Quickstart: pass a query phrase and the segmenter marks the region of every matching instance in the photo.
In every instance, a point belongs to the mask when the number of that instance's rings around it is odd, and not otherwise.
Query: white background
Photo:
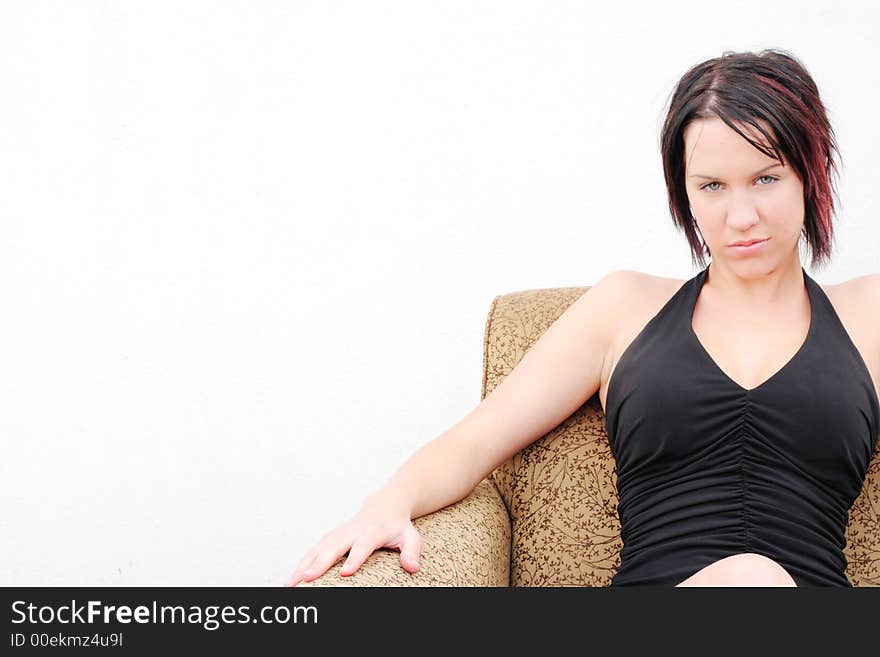
[[[58,2],[0,4],[0,441],[0,585],[281,585],[310,545],[357,510],[365,494],[382,485],[408,455],[455,423],[479,402],[484,324],[493,296],[521,289],[590,285],[610,270],[629,269],[682,278],[694,275],[686,242],[669,218],[658,141],[668,95],[688,67],[726,51],[781,47],[801,58],[819,86],[842,151],[837,248],[829,268],[811,274],[824,284],[878,271],[878,68],[872,64],[877,26],[874,3],[730,2],[605,3],[526,1]]]

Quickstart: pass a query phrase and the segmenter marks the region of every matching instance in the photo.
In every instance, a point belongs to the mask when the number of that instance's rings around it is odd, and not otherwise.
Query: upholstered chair
[[[338,572],[347,557],[341,557],[323,576],[298,586],[607,586],[619,565],[619,552],[622,545],[617,507],[616,468],[607,438],[604,415],[596,393],[561,424],[499,466],[462,500],[412,521],[424,539],[418,574],[403,570],[399,551],[383,548],[374,551],[353,576],[341,577]],[[522,290],[498,296],[491,302],[485,326],[481,399],[507,375],[535,341],[588,287]],[[880,448],[873,456],[863,490],[851,509],[846,536],[847,575],[854,586],[880,586]]]

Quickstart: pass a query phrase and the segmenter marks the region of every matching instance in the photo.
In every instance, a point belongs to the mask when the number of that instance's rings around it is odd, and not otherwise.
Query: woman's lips
[[[766,239],[759,241],[753,243],[745,246],[739,245],[731,245],[730,247],[734,253],[741,254],[750,254],[759,251],[763,246],[770,238],[766,238]]]

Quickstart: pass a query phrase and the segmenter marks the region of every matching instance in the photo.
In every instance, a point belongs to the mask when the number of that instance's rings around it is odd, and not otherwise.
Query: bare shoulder
[[[880,274],[874,273],[856,277],[836,284],[821,286],[848,334],[863,358],[872,377],[876,389],[880,396],[880,323],[877,319],[880,315]]]
[[[601,313],[603,330],[607,338],[608,352],[612,354],[621,335],[625,335],[630,329],[657,312],[681,286],[686,280],[659,276],[633,270],[614,270],[605,275],[589,290],[590,294],[582,296],[577,303],[589,305],[592,311]]]
[[[880,309],[880,272],[856,277],[833,284],[821,284],[820,286],[826,294],[834,303],[835,307],[840,306],[839,310],[849,311],[847,310],[861,311],[865,314],[875,314],[870,311]]]
[[[880,303],[880,273],[873,273],[853,278],[844,282],[840,285],[847,285],[856,290],[855,294],[861,296],[866,304],[873,305],[874,310],[878,308],[876,304]]]
[[[615,270],[606,275],[600,282],[607,289],[607,294],[616,301],[615,306],[620,312],[614,314],[624,321],[628,319],[638,319],[639,315],[649,311],[658,303],[662,306],[686,280],[660,276],[633,270]]]
[[[843,321],[856,332],[865,335],[872,335],[877,341],[878,348],[880,348],[880,324],[876,319],[880,314],[880,273],[873,273],[852,278],[835,284],[821,285],[836,311]]]
[[[634,270],[614,270],[601,279],[607,286],[612,287],[619,292],[628,292],[632,294],[659,292],[666,288],[680,286],[685,280],[658,276]]]
[[[872,273],[859,276],[830,285],[827,287],[843,289],[852,289],[867,294],[880,295],[880,273]]]
[[[589,291],[596,299],[595,303],[600,304],[605,321],[605,326],[610,343],[627,323],[645,311],[649,311],[653,299],[662,297],[666,290],[675,290],[683,281],[653,275],[633,270],[614,270],[602,277]]]
[[[661,307],[688,279],[682,279],[655,275],[633,270],[619,270],[612,273],[616,278],[620,291],[628,293],[627,300],[636,303],[641,300],[647,304],[646,308],[630,307],[638,314],[648,309],[659,300]]]
[[[608,297],[612,306],[607,315],[608,321],[608,339],[600,379],[599,398],[604,410],[607,391],[607,384],[620,356],[643,327],[669,300],[687,280],[660,276],[633,270],[618,270],[611,273],[602,281],[608,291]]]
[[[633,270],[613,270],[605,275],[589,288],[588,292],[581,296],[573,305],[581,309],[572,311],[591,316],[587,320],[597,334],[601,334],[603,374],[622,327],[630,323],[633,311],[645,305],[646,289],[657,287],[659,278]]]
[[[565,314],[573,314],[579,317],[584,326],[596,336],[591,347],[601,345],[603,358],[621,318],[630,302],[633,291],[638,289],[638,273],[627,270],[615,270],[605,274],[574,302]]]

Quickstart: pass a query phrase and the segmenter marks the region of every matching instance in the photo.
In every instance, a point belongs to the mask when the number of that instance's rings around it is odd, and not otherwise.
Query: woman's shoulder
[[[876,318],[880,317],[880,272],[855,277],[832,284],[820,285],[840,318],[847,327],[863,335],[872,335],[879,351],[880,349],[880,321]]]
[[[689,279],[661,276],[646,272],[626,269],[627,270],[616,270],[605,276],[615,278],[621,290],[648,302],[657,297],[671,296]],[[637,299],[628,298],[627,301],[636,301]]]
[[[822,287],[842,324],[861,355],[871,373],[875,388],[880,396],[880,319],[880,274],[875,273],[860,276],[831,285]]]
[[[841,288],[856,291],[853,293],[865,295],[867,300],[875,299],[880,296],[880,273],[872,273],[855,277],[829,286],[833,288]]]
[[[857,311],[872,318],[880,317],[880,273],[872,273],[831,284],[818,284],[826,294],[834,303],[835,307],[839,305],[845,310]],[[618,278],[621,286],[634,294],[643,292],[649,295],[670,296],[690,279],[655,275],[650,273],[634,270],[617,270],[609,274]]]
[[[682,279],[660,276],[636,270],[626,269],[614,270],[605,275],[604,279],[612,279],[617,281],[622,285],[628,285],[643,286],[647,285],[668,286],[677,283],[679,287],[683,283],[688,279]]]
[[[880,316],[880,272],[856,277],[830,284],[817,283],[838,311],[848,313],[857,313],[870,316],[872,318]]]
[[[638,323],[644,314],[656,312],[681,286],[686,280],[659,276],[637,270],[622,269],[610,271],[593,286],[603,289],[604,311],[611,330],[611,334],[616,335],[634,323]]]
[[[636,327],[642,326],[648,318],[657,313],[689,279],[661,276],[638,270],[614,270],[606,276],[603,282],[613,287],[614,303],[618,311],[613,313],[614,323],[612,333],[616,335],[627,335]]]

